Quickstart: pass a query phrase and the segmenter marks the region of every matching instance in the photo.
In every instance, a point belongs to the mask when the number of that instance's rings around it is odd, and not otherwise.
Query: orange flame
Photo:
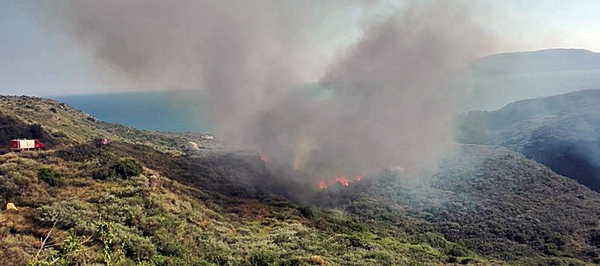
[[[335,177],[335,182],[339,183],[347,187],[347,185],[348,187],[351,181],[348,180],[345,176],[346,175],[343,175]]]
[[[319,189],[323,190],[336,183],[338,183],[346,187],[347,187],[354,181],[349,180],[345,175],[339,175],[334,177],[334,179],[328,181],[324,181],[322,178],[318,183],[318,185]],[[356,181],[360,181],[362,177],[358,175],[357,175],[354,180]]]
[[[268,157],[263,154],[262,151],[259,150],[258,152],[260,157],[261,161],[266,162],[268,162]]]
[[[319,189],[321,189],[322,190],[327,188],[329,186],[322,180],[318,182]]]

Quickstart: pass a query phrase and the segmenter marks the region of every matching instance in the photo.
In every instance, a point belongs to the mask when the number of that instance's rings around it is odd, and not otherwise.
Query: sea
[[[212,133],[212,129],[207,111],[206,98],[198,92],[192,91],[178,91],[154,92],[122,92],[99,94],[60,96],[54,96],[50,98],[66,103],[89,114],[102,121],[122,124],[139,129],[168,132],[181,132]]]

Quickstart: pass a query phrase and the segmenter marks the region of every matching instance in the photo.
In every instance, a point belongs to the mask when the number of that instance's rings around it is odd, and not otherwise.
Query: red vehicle
[[[93,140],[94,144],[98,146],[104,145],[108,145],[108,139],[104,138],[97,138]]]
[[[10,147],[11,151],[36,150],[37,150],[45,148],[45,145],[42,143],[37,139],[14,139],[10,141]]]

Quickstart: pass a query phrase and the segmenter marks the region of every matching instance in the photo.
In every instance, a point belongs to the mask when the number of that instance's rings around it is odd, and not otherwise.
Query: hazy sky
[[[87,75],[93,56],[77,44],[71,41],[59,31],[45,25],[37,19],[30,0],[0,0],[0,94],[35,95],[43,96],[105,92],[128,89],[115,84],[116,89],[107,87]],[[592,0],[567,1],[553,0],[506,0],[504,1],[480,1],[487,5],[486,14],[481,14],[481,23],[487,25],[501,39],[496,52],[526,51],[553,48],[582,48],[600,52],[600,1]],[[350,7],[344,11],[347,15],[334,17],[330,22],[333,34],[329,33],[325,36],[316,36],[324,44],[312,52],[313,56],[307,56],[307,62],[318,66],[334,56],[337,52],[356,40],[360,36],[362,23],[361,19],[366,12],[371,16],[382,13],[388,13],[390,9],[403,7],[403,0],[387,0],[368,11]]]

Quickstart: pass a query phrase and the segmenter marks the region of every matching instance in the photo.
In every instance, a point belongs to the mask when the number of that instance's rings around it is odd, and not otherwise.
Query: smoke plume
[[[166,1],[152,0],[144,1],[129,0],[125,1],[64,1],[40,4],[45,23],[63,32],[89,51],[95,59],[95,76],[111,82],[139,88],[194,88],[202,95],[207,94],[211,118],[219,138],[232,147],[258,149],[273,162],[290,170],[306,172],[317,178],[342,174],[354,176],[385,167],[412,168],[435,157],[449,137],[449,123],[456,99],[467,84],[463,83],[457,70],[479,56],[492,52],[494,43],[488,31],[477,22],[477,5],[469,1],[409,1],[396,10],[385,12],[374,12],[379,3],[375,1]],[[354,43],[338,51],[325,64],[319,53],[335,35],[339,21],[346,21],[349,16],[361,26],[362,34]],[[359,10],[362,15],[347,15],[352,10]]]

